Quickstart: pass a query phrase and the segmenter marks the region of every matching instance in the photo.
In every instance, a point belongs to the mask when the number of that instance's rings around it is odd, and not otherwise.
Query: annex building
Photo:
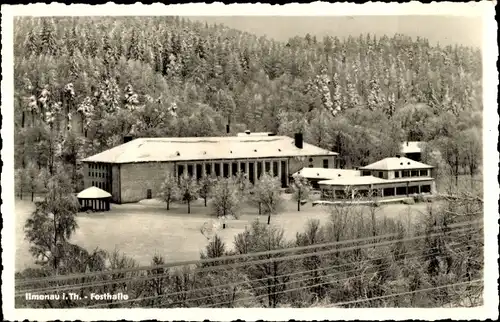
[[[366,166],[360,168],[356,171],[352,170],[342,170],[338,169],[331,171],[328,169],[317,169],[321,171],[315,171],[315,169],[304,169],[300,171],[305,173],[305,177],[314,177],[315,172],[319,178],[326,180],[318,180],[317,184],[322,192],[322,196],[334,199],[353,198],[355,193],[360,197],[365,197],[372,193],[380,197],[390,197],[407,196],[415,194],[432,194],[435,190],[435,181],[433,177],[433,167],[429,165],[400,156],[395,157],[389,157]],[[346,195],[346,191],[351,191],[351,195]]]
[[[94,186],[112,194],[112,201],[116,203],[136,202],[140,200],[151,198],[159,194],[163,180],[169,172],[179,176],[186,173],[199,179],[207,175],[230,177],[241,172],[246,174],[247,179],[253,184],[264,172],[279,177],[283,188],[289,186],[290,175],[304,167],[334,168],[337,153],[303,142],[302,134],[296,134],[294,138],[269,134],[254,135],[248,132],[236,136],[216,137],[154,138],[138,138],[82,160],[84,165],[84,188]]]

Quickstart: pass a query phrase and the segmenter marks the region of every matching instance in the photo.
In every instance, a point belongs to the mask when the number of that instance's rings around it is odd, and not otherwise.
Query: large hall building
[[[287,187],[292,174],[305,167],[316,168],[334,168],[337,153],[303,142],[302,134],[296,134],[294,138],[269,134],[263,135],[254,135],[248,133],[235,136],[217,137],[155,138],[138,138],[82,160],[84,165],[84,188],[95,186],[112,194],[112,201],[116,203],[135,202],[157,196],[160,192],[162,182],[169,172],[179,176],[186,173],[199,179],[206,175],[228,177],[244,172],[248,180],[253,183],[265,172],[280,178],[282,188]]]

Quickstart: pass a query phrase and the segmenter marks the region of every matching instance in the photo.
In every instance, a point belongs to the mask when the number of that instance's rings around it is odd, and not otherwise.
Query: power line
[[[217,302],[217,303],[206,306],[207,307],[220,306],[218,305],[227,304],[244,300],[251,300],[272,295],[282,294],[284,293],[301,290],[323,285],[327,284],[332,282],[323,282],[325,283],[320,283],[312,285],[295,288],[281,291],[269,293],[257,296],[243,298],[237,299],[233,301]],[[470,284],[482,281],[482,278],[477,280],[464,282],[452,284],[449,284],[438,287],[406,292],[402,293],[390,294],[391,295],[382,296],[385,298],[397,296],[401,295],[405,295],[413,293],[433,290],[438,289],[466,284]],[[363,274],[358,276],[337,280],[337,282],[367,275],[370,274]],[[363,301],[372,300],[382,298],[382,297],[373,298],[369,299],[357,300],[358,302]],[[343,302],[345,303],[335,304],[336,305],[345,305],[350,302]],[[351,301],[352,302],[356,301]]]
[[[226,256],[196,260],[178,262],[152,266],[145,266],[105,271],[66,275],[62,275],[40,278],[18,280],[17,285],[20,286],[32,283],[40,282],[59,281],[81,278],[98,276],[125,273],[131,272],[156,270],[160,269],[197,264],[211,263],[223,261],[229,261],[237,259],[242,259],[257,256],[261,256],[302,251],[312,249],[334,246],[356,242],[380,239],[397,236],[397,234],[388,234],[390,235],[379,236],[335,242],[313,245],[304,246],[281,249],[244,254]],[[444,232],[411,237],[404,239],[399,239],[373,244],[366,244],[359,246],[336,249],[328,252],[333,252],[353,250],[362,248],[389,245],[396,242],[417,240],[428,237],[435,237],[443,234]],[[262,260],[265,262],[292,259],[296,259],[309,256],[314,256],[317,254],[323,254],[326,252],[317,252],[313,254],[303,254],[286,257],[279,257]],[[479,224],[481,220],[459,223],[446,226],[446,228],[453,228]],[[455,232],[464,230],[456,229]],[[452,230],[445,233],[453,232]]]
[[[293,280],[289,282],[283,282],[272,285],[274,287],[281,285],[289,285],[293,283],[298,283],[316,279],[323,279],[321,278],[331,277],[344,274],[344,273],[355,272],[361,270],[361,268],[357,269],[343,272],[338,272],[325,275],[305,278],[297,280]],[[232,293],[227,292],[220,294],[214,294],[202,297],[191,299],[187,299],[180,303],[189,302],[193,302],[199,300],[216,297],[224,295],[228,295]],[[354,278],[359,277],[371,275],[383,272],[388,271],[388,268],[383,270],[377,270],[376,272],[368,273],[352,276],[346,279]],[[264,285],[250,289],[253,291],[270,287],[268,285]],[[377,265],[371,268],[378,267],[388,264]],[[328,283],[324,283],[326,284],[336,282],[334,281],[329,281]],[[237,299],[233,301],[238,301]],[[227,301],[230,303],[232,301]],[[270,277],[273,278],[275,277]],[[251,297],[254,298],[256,297]]]
[[[466,231],[466,228],[450,231],[425,235],[416,236],[404,239],[399,239],[372,244],[365,244],[354,246],[341,248],[325,251],[302,254],[280,257],[276,257],[265,259],[231,264],[232,267],[271,262],[297,259],[315,256],[361,249],[380,246],[387,246],[399,242],[416,240],[430,237],[434,237],[456,232]],[[63,281],[76,278],[92,277],[96,276],[109,275],[130,272],[136,272],[142,270],[139,268],[131,268],[127,269],[94,272],[85,274],[78,274],[78,277],[74,275],[65,275],[46,278],[36,279],[36,282]],[[150,265],[148,271],[161,269],[167,267],[172,267],[179,266],[178,262],[172,264],[168,264],[151,267]],[[209,270],[213,270],[222,268],[224,264],[220,264],[220,265],[203,269]],[[28,284],[30,281],[25,281],[22,285]],[[233,258],[230,256],[225,256],[225,258]],[[192,261],[195,263],[201,263],[198,261]],[[202,263],[206,261],[201,260]]]
[[[57,286],[49,288],[42,289],[38,289],[24,290],[17,293],[16,292],[16,296],[24,296],[25,293],[31,293],[33,292],[42,293],[54,291],[60,291],[75,290],[90,287],[94,287],[103,286],[111,284],[115,284],[132,281],[147,280],[172,276],[170,273],[163,273],[165,274],[150,275],[146,276],[134,277],[129,277],[121,279],[115,280],[103,281],[99,281],[93,284],[91,283],[87,283],[75,284],[67,286]],[[388,257],[386,256],[363,261],[346,263],[341,265],[337,265],[321,269],[341,268],[341,267],[373,261],[386,259]],[[413,253],[420,253],[420,251],[414,251],[401,254],[401,255],[405,255]],[[298,274],[310,272],[311,271],[304,271],[293,274]],[[217,267],[223,266],[230,267],[230,265],[221,265]],[[252,263],[245,263],[246,265],[250,265]],[[437,248],[436,246],[431,249]],[[221,285],[216,287],[222,287]]]
[[[112,304],[122,304],[139,301],[150,300],[164,297],[168,297],[185,294],[204,291],[209,291],[222,288],[238,286],[267,280],[271,279],[280,278],[309,273],[317,272],[330,269],[341,267],[347,265],[340,265],[336,266],[326,267],[316,269],[285,274],[256,279],[240,282],[223,285],[212,286],[208,287],[165,294],[134,299],[127,300],[111,303]],[[299,280],[295,280],[292,282],[298,282],[305,281],[310,279],[321,278],[345,274],[358,271],[362,269],[362,268],[355,269],[346,271],[338,271],[332,274],[325,275]],[[211,295],[200,298],[190,299],[185,300],[190,302],[202,299],[209,298],[216,296],[225,295],[223,294],[214,294],[216,295]],[[438,253],[433,254],[410,257],[408,258],[415,258],[428,257]],[[104,306],[109,304],[108,303],[104,304],[98,304],[90,306],[91,308]],[[389,263],[379,264],[380,265],[371,266],[371,268],[379,267],[387,265]],[[263,288],[258,286],[257,288],[253,288],[253,290]],[[284,284],[283,282],[278,284]]]
[[[217,262],[248,258],[248,257],[270,255],[282,253],[287,253],[331,246],[335,246],[354,242],[371,240],[383,238],[379,236],[374,237],[362,238],[329,243],[288,248],[244,254],[225,256],[220,257],[171,263],[153,266],[146,266],[94,272],[66,275],[62,275],[30,279],[23,279],[16,283],[19,286],[38,282],[61,281],[80,278],[125,273],[147,270],[148,271],[174,267]],[[450,225],[446,228],[464,227],[463,226],[479,224],[480,220],[470,221]],[[441,233],[412,237],[402,240],[393,240],[396,241],[407,241],[440,235]],[[265,260],[263,261],[274,260],[297,259],[293,256],[288,257],[279,257]],[[375,244],[371,244],[371,246],[384,246],[392,243],[392,241]],[[344,249],[351,250],[358,249],[350,247],[349,249],[345,248]],[[344,250],[341,248],[333,251]],[[307,255],[306,253],[299,256]],[[396,234],[391,234],[391,236]]]
[[[213,304],[212,304],[207,307],[214,306],[236,302],[242,300],[251,300],[270,295],[274,295],[289,292],[298,290],[311,288],[314,287],[332,283],[351,279],[369,275],[379,272],[387,271],[387,268],[386,270],[376,271],[378,272],[357,275],[333,281],[324,282],[312,285],[306,287],[302,287],[285,290],[278,292],[269,293],[261,295],[248,297],[239,299],[232,301],[220,302]],[[292,284],[296,281],[292,281],[288,284]],[[220,294],[215,294],[217,295],[212,295],[212,297],[217,296]],[[315,278],[310,278],[313,279]]]
[[[24,290],[18,291],[15,296],[23,296],[27,293],[43,293],[55,291],[60,291],[75,290],[82,289],[90,287],[96,287],[127,282],[134,281],[148,280],[158,278],[167,277],[171,275],[170,273],[165,273],[161,274],[157,274],[142,276],[135,276],[123,278],[115,280],[102,281],[90,282],[86,282],[78,284],[55,286],[53,287]],[[214,267],[209,267],[200,269],[194,273],[198,273],[201,271],[208,271],[214,268],[220,268],[227,267],[234,268],[234,265],[225,264]],[[337,267],[341,267],[359,263],[385,259],[386,257],[377,258],[363,261],[362,262],[350,263],[345,264],[336,266]],[[253,265],[253,262],[246,262],[241,266]],[[401,254],[402,255],[421,252],[419,251],[414,251]],[[430,249],[438,248],[434,247]],[[315,256],[314,252],[312,256]],[[263,261],[267,263],[267,260]]]
[[[183,261],[172,263],[153,266],[150,265],[127,269],[119,269],[106,272],[97,272],[77,274],[67,275],[60,275],[56,277],[44,278],[24,279],[20,280],[18,285],[22,285],[34,282],[43,281],[59,281],[69,279],[73,279],[91,276],[104,275],[123,273],[134,271],[154,270],[163,268],[167,268],[197,264],[210,263],[231,260],[249,258],[247,257],[261,256],[292,252],[327,247],[341,245],[350,243],[375,240],[376,239],[383,239],[393,237],[397,237],[397,234],[390,234],[386,235],[356,239],[312,245],[298,247],[294,247],[251,253],[219,257],[217,258],[211,258],[199,260]]]
[[[478,279],[470,281],[455,283],[423,289],[418,290],[392,294],[381,296],[369,298],[343,302],[332,304],[332,306],[340,306],[359,303],[382,299],[399,296],[412,294],[429,291],[442,289],[455,286],[459,286],[468,284],[472,284],[477,283],[483,281],[483,279]]]
[[[274,276],[247,281],[203,288],[158,295],[134,299],[119,301],[111,303],[103,303],[87,306],[87,308],[91,308],[100,307],[113,304],[113,305],[120,304],[130,303],[139,301],[150,300],[178,295],[186,294],[195,292],[208,291],[222,288],[240,286],[238,285],[248,284],[271,279],[285,277],[319,271],[331,269],[336,267],[325,267],[312,270]],[[364,268],[353,269],[353,270],[337,272],[325,275],[311,277],[297,280],[293,280],[289,282],[274,284],[273,287],[277,285],[284,285],[329,277],[345,274],[358,271]],[[231,292],[221,293],[191,299],[187,299],[183,301],[175,303],[171,303],[170,305],[206,299],[218,296],[231,294]],[[394,262],[402,261],[407,259],[424,258],[439,254],[439,252],[420,256],[408,257]],[[370,273],[352,276],[345,279],[349,279],[388,271],[390,269],[385,269]],[[390,265],[393,263],[385,263],[372,266],[369,268],[375,268]],[[252,288],[252,291],[269,287],[268,285]],[[336,281],[331,281],[327,283],[332,283]]]
[[[110,303],[102,304],[102,303],[94,305],[89,306],[86,308],[92,308],[110,305],[122,304],[139,301],[156,299],[159,298],[168,297],[176,295],[180,295],[188,293],[204,291],[226,287],[233,287],[245,284],[256,282],[262,280],[284,277],[287,277],[287,275],[281,275],[279,276],[275,276],[262,279],[246,281],[225,286],[214,286],[204,289],[196,289],[189,291],[184,291],[173,293],[166,294],[159,296],[152,296],[143,298],[139,298],[125,301],[119,301]],[[357,269],[343,272],[338,272],[316,277],[311,277],[303,279],[290,281],[294,283],[306,281],[308,280],[334,276],[339,275],[346,273],[358,271],[361,269]],[[187,299],[181,302],[172,304],[177,304],[187,302],[191,302],[204,299],[211,298],[218,296],[229,294],[228,292],[220,294],[214,294],[202,297],[191,299]],[[265,288],[269,286],[265,285],[260,287],[252,288],[252,290]],[[279,283],[272,286],[287,284],[285,283]],[[378,265],[374,267],[382,266],[383,265]]]
[[[130,302],[150,299],[153,298],[158,298],[167,296],[171,296],[181,294],[186,294],[192,292],[200,291],[204,291],[217,288],[235,286],[236,284],[240,285],[255,282],[260,280],[251,280],[240,283],[235,283],[227,285],[223,285],[212,287],[207,288],[184,291],[156,296],[145,298],[136,299],[132,301],[122,301],[91,306],[89,307],[96,307],[109,304],[110,305],[123,304],[126,302]],[[193,301],[222,295],[220,294],[213,295],[192,299],[186,299],[186,301]],[[431,256],[434,254],[429,254],[425,256],[408,257],[398,261],[404,261],[402,260],[422,257],[426,257]],[[360,270],[360,269],[350,271],[336,272],[335,275],[339,275]],[[300,273],[291,273],[293,274],[289,274],[278,276],[276,277],[283,277],[289,275],[296,275]],[[387,265],[392,263],[383,264],[370,267],[372,268]],[[295,283],[309,279],[304,279],[302,280],[295,280],[289,283]],[[364,274],[367,275],[371,275],[377,273],[384,272],[379,270],[377,272],[373,272],[370,274]],[[320,278],[325,277],[325,275],[317,277],[313,277],[310,279]],[[353,276],[346,279],[354,278],[357,276]],[[323,270],[326,268],[321,268],[317,270]],[[270,279],[268,278],[260,279],[261,280]],[[304,273],[309,271],[299,272]],[[362,263],[360,262],[353,262],[356,263]],[[275,278],[274,276],[269,278]],[[314,288],[314,285],[310,286]],[[328,268],[333,268],[332,266]],[[314,269],[310,271],[315,271]]]

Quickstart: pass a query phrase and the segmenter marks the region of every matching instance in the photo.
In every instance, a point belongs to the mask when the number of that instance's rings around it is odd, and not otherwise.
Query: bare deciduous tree
[[[293,197],[297,202],[297,211],[300,211],[300,206],[303,201],[308,199],[311,189],[311,187],[308,180],[302,176],[300,175],[295,175],[293,179],[292,188],[293,193]]]
[[[237,187],[234,181],[230,178],[220,178],[217,182],[213,188],[213,195],[212,206],[213,212],[217,217],[221,217],[224,219],[230,216],[238,218],[240,207],[240,195],[238,192]]]
[[[179,183],[179,190],[180,198],[187,203],[188,207],[188,214],[192,213],[191,212],[191,202],[197,199],[199,195],[199,186],[195,178],[187,175],[183,175],[185,176],[181,176]]]
[[[161,189],[161,196],[163,200],[167,203],[167,210],[169,210],[171,201],[175,200],[178,198],[179,194],[179,188],[177,179],[173,174],[169,172],[166,176],[162,184]]]
[[[280,190],[281,186],[279,179],[271,176],[266,173],[264,173],[257,182],[254,187],[254,195],[253,195],[255,202],[259,204],[259,207],[262,207],[262,213],[268,216],[268,223],[270,225],[271,215],[276,215],[281,209],[283,200],[280,194]]]

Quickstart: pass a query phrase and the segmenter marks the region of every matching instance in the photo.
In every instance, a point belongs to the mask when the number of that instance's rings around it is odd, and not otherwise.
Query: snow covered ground
[[[133,204],[113,205],[111,211],[98,213],[80,213],[77,218],[78,228],[71,241],[91,251],[97,247],[110,251],[116,249],[135,259],[142,265],[148,265],[155,252],[163,255],[167,261],[177,261],[198,259],[208,242],[207,238],[216,233],[221,237],[228,247],[232,247],[235,235],[243,231],[257,218],[263,222],[267,222],[267,217],[258,215],[258,210],[253,207],[245,207],[239,219],[228,219],[226,229],[221,229],[221,223],[216,219],[210,216],[210,207],[205,207],[201,199],[193,203],[191,209],[191,214],[187,214],[187,205],[174,203],[167,212],[165,203],[152,199]],[[328,220],[329,214],[327,210],[321,206],[312,207],[310,202],[301,207],[300,213],[296,209],[296,204],[286,195],[285,210],[271,219],[271,224],[282,227],[285,231],[285,238],[293,239],[297,233],[303,230],[308,219],[318,219],[323,223]],[[26,200],[16,200],[16,271],[33,265],[33,260],[29,252],[29,244],[24,240],[23,227],[26,219],[34,209],[34,205]],[[402,204],[387,205],[379,209],[378,216],[417,220],[425,210],[426,205],[422,203],[410,206]],[[201,233],[204,226],[213,228]]]

